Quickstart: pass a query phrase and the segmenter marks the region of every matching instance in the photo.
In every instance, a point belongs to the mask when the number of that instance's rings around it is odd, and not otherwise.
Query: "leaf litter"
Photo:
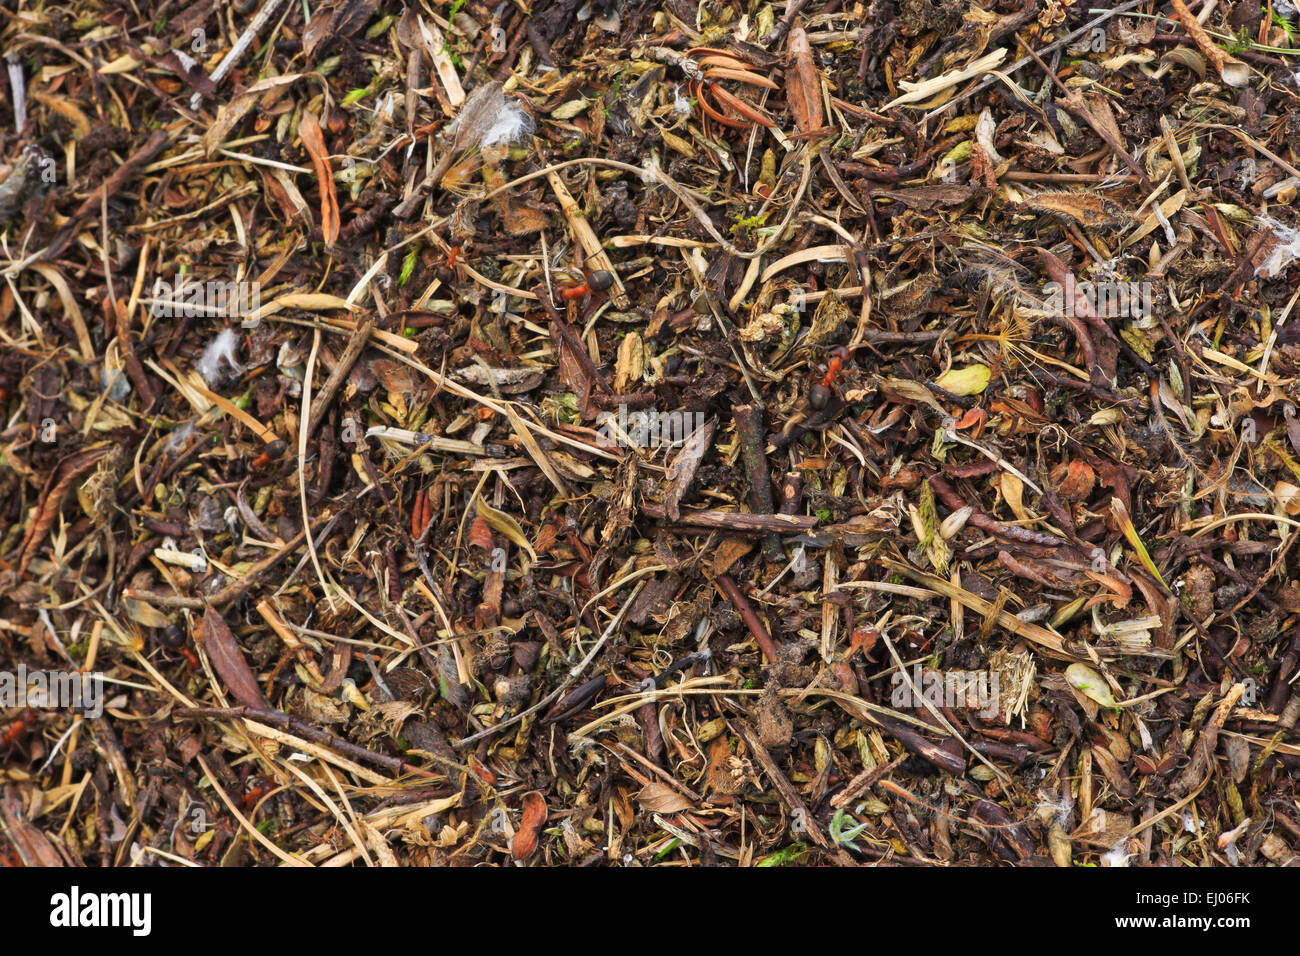
[[[266,0],[220,18],[210,4],[110,11],[93,0],[8,18],[0,180],[0,484],[0,858],[8,865],[808,865],[1286,866],[1298,860],[1300,598],[1293,545],[1300,512],[1297,301],[1297,18],[1290,5],[902,0],[513,4],[326,1],[317,8]],[[67,701],[13,686],[18,674],[71,674]]]

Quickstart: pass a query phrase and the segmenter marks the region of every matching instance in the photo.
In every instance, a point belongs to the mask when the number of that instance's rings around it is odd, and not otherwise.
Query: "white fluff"
[[[1074,802],[1069,793],[1056,797],[1039,791],[1045,797],[1037,805],[1035,809],[1040,819],[1053,820],[1062,827],[1068,827],[1071,821]]]
[[[164,454],[175,455],[181,452],[188,444],[195,433],[193,422],[186,422],[170,434],[164,447]]]
[[[215,387],[243,373],[243,366],[237,361],[235,353],[239,343],[239,337],[233,329],[225,328],[207,344],[197,364],[198,370],[209,387]]]
[[[1261,216],[1258,220],[1272,231],[1277,240],[1277,244],[1271,251],[1267,259],[1256,268],[1256,276],[1264,278],[1273,278],[1285,271],[1295,260],[1300,259],[1300,229],[1291,228],[1266,216]]]
[[[689,99],[680,94],[678,87],[674,86],[674,92],[673,113],[679,117],[687,117],[691,115],[692,111],[692,105]]]
[[[507,146],[527,140],[533,132],[534,122],[530,114],[516,103],[508,101],[503,106],[492,124],[483,135],[481,146],[485,148],[500,145]]]
[[[1124,844],[1120,843],[1113,848],[1102,855],[1101,860],[1103,866],[1110,868],[1127,868],[1129,865],[1128,861],[1135,855],[1125,851]]]

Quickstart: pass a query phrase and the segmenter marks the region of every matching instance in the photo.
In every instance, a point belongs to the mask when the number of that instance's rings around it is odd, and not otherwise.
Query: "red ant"
[[[265,467],[282,456],[288,446],[283,440],[277,439],[268,444],[264,450],[250,463],[250,469],[257,470]]]
[[[240,809],[245,813],[252,812],[261,800],[276,788],[272,782],[256,780],[252,786],[239,800]]]
[[[37,713],[32,708],[25,708],[19,714],[16,720],[12,722],[0,736],[0,744],[6,747],[11,752],[21,738],[27,735],[34,726],[37,720]]]
[[[198,671],[201,667],[200,661],[195,651],[184,645],[177,649],[181,657],[185,660],[187,665],[191,671]]]
[[[852,355],[849,349],[843,345],[833,350],[827,366],[827,372],[822,381],[813,385],[809,394],[809,403],[814,409],[823,410],[829,402],[834,384],[844,365],[851,360]]]
[[[445,283],[450,282],[454,276],[460,276],[463,261],[465,240],[461,237],[453,235],[446,240],[447,251],[445,260],[438,268],[437,272],[439,279]]]
[[[614,283],[614,276],[606,270],[598,270],[593,272],[581,284],[559,288],[559,296],[566,301],[573,301],[584,298],[595,293],[603,293],[612,287]]]
[[[193,672],[200,670],[201,664],[194,650],[185,643],[185,637],[180,628],[173,626],[165,630],[161,638],[161,643],[184,659],[189,669]]]

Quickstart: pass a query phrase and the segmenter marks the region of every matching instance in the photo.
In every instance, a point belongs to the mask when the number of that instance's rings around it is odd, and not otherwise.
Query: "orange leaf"
[[[111,451],[109,445],[74,453],[61,460],[50,475],[42,492],[41,503],[35,518],[29,526],[20,549],[18,576],[22,576],[53,523],[61,507],[63,500],[75,479],[95,465],[99,459]]]
[[[547,809],[545,799],[540,792],[534,791],[526,794],[523,798],[523,809],[520,828],[515,835],[512,846],[512,855],[515,860],[522,860],[532,855],[537,848],[539,835],[547,817]]]
[[[1115,575],[1096,572],[1090,570],[1084,572],[1087,576],[1097,583],[1105,587],[1112,593],[1098,595],[1086,601],[1085,608],[1090,608],[1095,604],[1108,601],[1116,608],[1122,609],[1127,606],[1132,597],[1132,588],[1117,572]]]
[[[305,112],[299,126],[300,139],[311,157],[320,185],[321,219],[322,234],[327,245],[332,246],[340,233],[340,215],[329,158],[329,152],[325,144],[319,122],[313,113]]]
[[[710,90],[718,104],[726,107],[743,116],[752,122],[757,123],[769,128],[775,128],[776,124],[761,111],[740,99],[719,85],[713,85]]]
[[[484,517],[480,514],[472,522],[469,534],[469,545],[480,549],[486,553],[490,553],[494,548],[494,541],[491,529]]]

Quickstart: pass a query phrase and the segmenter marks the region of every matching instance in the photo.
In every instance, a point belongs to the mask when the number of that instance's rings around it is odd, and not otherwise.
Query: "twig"
[[[306,434],[309,439],[315,432],[327,412],[335,394],[346,378],[365,347],[378,318],[372,313],[357,324],[340,359],[314,400]]]
[[[782,772],[760,739],[756,731],[743,720],[737,720],[735,724],[750,750],[790,809],[793,817],[799,822],[810,839],[818,846],[824,849],[830,849],[829,843],[796,790],[789,780]]]
[[[88,218],[100,211],[102,201],[114,195],[156,157],[169,142],[173,134],[166,129],[157,129],[144,144],[110,175],[83,202],[59,231],[46,249],[36,257],[51,262],[60,255]],[[11,266],[7,272],[15,272],[16,266]]]
[[[1105,127],[1100,124],[1092,114],[1081,94],[1076,90],[1066,87],[1049,65],[1017,34],[1014,34],[1016,40],[1064,94],[1063,101],[1066,109],[1081,117],[1106,144],[1135,174],[1144,188],[1149,189],[1154,188],[1145,171],[1132,157]]]
[[[249,719],[288,730],[307,740],[351,757],[388,770],[396,775],[407,773],[431,779],[442,779],[442,775],[415,766],[399,758],[372,751],[321,730],[302,720],[275,709],[241,707],[230,708],[181,708],[174,711],[174,716],[184,718],[234,719],[239,718]]]
[[[1249,66],[1227,54],[1210,39],[1196,18],[1182,0],[1170,0],[1175,14],[1195,44],[1219,74],[1224,83],[1232,87],[1243,87],[1249,80]]]
[[[780,651],[778,645],[772,639],[754,607],[735,582],[728,574],[717,575],[715,582],[719,588],[735,607],[745,622],[752,636],[769,663],[777,663],[780,659]]]
[[[547,707],[559,698],[565,689],[583,672],[619,625],[637,596],[644,586],[645,582],[641,580],[584,659],[570,670],[564,681],[552,692],[536,704],[484,730],[455,742],[454,747],[459,748],[470,745],[495,734],[521,721],[526,717]]]
[[[771,532],[788,534],[803,533],[816,528],[821,521],[815,516],[772,514],[764,515],[711,509],[695,511],[683,511],[680,516],[680,524],[704,528],[744,533]],[[642,502],[639,507],[641,512],[651,518],[662,520],[667,519],[666,507],[652,502]]]
[[[262,7],[212,73],[210,79],[213,84],[218,84],[241,58],[269,20],[283,0],[266,0]],[[203,97],[201,92],[197,92],[190,98],[190,110],[199,110]]]
[[[756,514],[771,515],[775,509],[769,466],[765,455],[766,434],[762,409],[752,405],[741,405],[733,408],[733,415],[750,488],[749,503],[751,511]],[[770,561],[784,560],[784,556],[779,538],[770,534],[764,538],[762,546],[765,557]]]
[[[785,13],[775,26],[773,30],[762,38],[762,43],[767,46],[771,46],[780,42],[790,30],[796,18],[808,4],[809,0],[787,0]]]
[[[300,547],[306,539],[306,528],[297,534],[275,553],[253,564],[244,576],[219,590],[206,599],[172,595],[127,588],[123,593],[123,597],[146,602],[157,606],[180,607],[200,610],[209,604],[216,608],[224,607],[238,598],[266,571],[274,567]],[[333,524],[340,515],[329,518],[322,518],[314,524],[314,529]],[[330,530],[326,527],[325,535]]]

